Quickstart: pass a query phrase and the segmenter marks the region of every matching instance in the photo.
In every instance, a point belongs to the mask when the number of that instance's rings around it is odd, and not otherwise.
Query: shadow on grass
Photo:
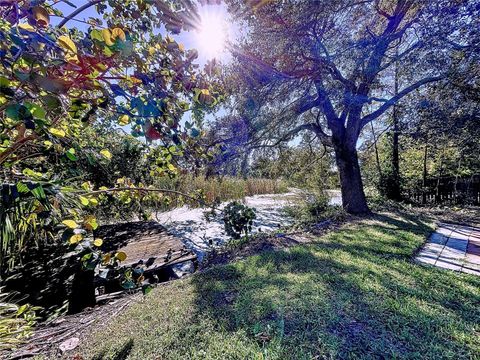
[[[371,224],[361,224],[330,234],[311,245],[294,247],[286,250],[265,252],[235,264],[214,268],[192,279],[198,293],[196,307],[199,314],[209,313],[222,329],[230,331],[244,331],[264,349],[281,343],[281,357],[291,359],[310,358],[317,355],[338,358],[360,357],[375,358],[410,358],[414,357],[440,358],[447,353],[472,357],[480,348],[478,337],[472,331],[480,320],[479,294],[480,279],[417,265],[412,262],[412,256],[431,229],[422,219],[404,215],[403,220],[385,215],[375,215]]]
[[[116,360],[123,360],[127,359],[132,351],[134,344],[133,338],[128,340],[122,346],[116,353],[113,357],[109,356],[107,358],[106,351],[106,350],[98,354],[94,357],[93,356],[92,360],[103,360],[109,358],[107,359]]]

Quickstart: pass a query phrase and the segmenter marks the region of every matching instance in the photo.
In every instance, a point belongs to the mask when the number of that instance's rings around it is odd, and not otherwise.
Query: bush
[[[228,204],[223,211],[223,216],[224,226],[227,233],[230,236],[234,239],[240,239],[243,233],[247,238],[252,229],[253,221],[256,217],[255,209],[235,201]]]
[[[21,306],[8,302],[9,295],[6,293],[0,293],[0,350],[9,350],[14,348],[25,340],[29,336],[33,333],[33,327],[36,322],[35,310],[39,309],[26,304]]]
[[[330,200],[327,194],[323,192],[310,195],[297,205],[295,206],[284,208],[288,215],[296,220],[296,224],[300,226],[307,226],[318,223],[325,220],[338,220],[343,218],[345,214],[341,206],[328,205]]]
[[[309,216],[315,219],[320,217],[327,209],[329,205],[329,198],[325,193],[321,192],[313,195],[307,200],[305,205],[305,209]]]

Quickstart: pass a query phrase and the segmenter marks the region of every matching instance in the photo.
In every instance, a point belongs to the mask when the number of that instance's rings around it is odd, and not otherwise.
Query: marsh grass
[[[224,201],[231,200],[238,200],[248,196],[267,194],[287,193],[288,189],[285,183],[279,180],[256,178],[249,178],[245,179],[229,177],[204,179],[204,177],[195,177],[188,175],[180,177],[177,188],[184,192],[190,192],[200,190],[205,194],[207,202],[212,202],[216,200]]]
[[[182,174],[177,178],[172,180],[167,178],[159,179],[157,181],[156,187],[168,189],[173,189],[187,194],[191,194],[197,192],[204,194],[206,202],[211,203],[218,201],[240,200],[247,196],[266,194],[275,194],[288,192],[288,186],[284,181],[271,179],[257,178],[247,178],[247,179],[232,177],[212,177],[207,179],[203,176],[194,176],[190,174]],[[173,207],[177,206],[176,201],[172,202]],[[196,204],[190,204],[193,206]]]

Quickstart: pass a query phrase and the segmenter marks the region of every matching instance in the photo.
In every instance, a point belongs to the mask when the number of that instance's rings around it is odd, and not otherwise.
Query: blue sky
[[[198,63],[203,66],[209,59],[208,52],[206,51],[197,31],[182,32],[181,34],[172,36],[178,42],[183,44],[186,49],[196,49],[199,53]],[[225,5],[221,4],[222,5],[199,5],[199,10],[202,18],[206,18],[210,21],[213,19],[225,20],[227,23],[231,24]],[[98,17],[94,6],[92,6],[75,17],[76,20],[86,21],[90,17]],[[58,3],[55,7],[63,12],[65,17],[76,9],[64,3]],[[88,25],[78,21],[72,20],[68,24],[68,26],[74,26],[86,32]],[[217,59],[223,62],[229,62],[230,56],[227,50],[218,55]],[[51,21],[52,25],[58,24],[62,19],[58,17],[52,16]],[[236,32],[233,28],[229,29],[227,37],[231,39]],[[81,1],[75,1],[77,6],[81,6],[89,0],[83,0]],[[162,34],[166,34],[165,29],[157,29]]]
[[[198,31],[184,31],[177,35],[172,36],[176,41],[183,44],[186,49],[196,49],[199,54],[197,63],[203,66],[211,57],[205,46],[208,48],[208,39],[200,37]],[[201,17],[210,21],[224,21],[228,24],[231,24],[225,4],[219,5],[199,5],[199,10]],[[98,17],[94,5],[79,14],[67,24],[68,27],[76,27],[83,31],[87,31],[89,25],[80,21],[85,21],[92,17]],[[76,9],[64,3],[58,3],[55,7],[63,12],[65,17]],[[226,63],[232,58],[226,49],[216,56],[217,60]],[[237,33],[234,28],[229,26],[228,32],[225,36],[227,40],[233,40],[232,37]],[[51,21],[52,25],[58,24],[63,18],[52,16]],[[183,116],[182,122],[191,121],[191,115],[189,111]],[[225,110],[221,108],[216,111],[216,116],[224,116]],[[89,0],[75,1],[76,6],[81,6]],[[207,115],[206,122],[213,121],[214,115]],[[163,35],[167,34],[164,28],[156,30]],[[128,132],[130,131],[130,126],[124,126],[123,129]]]

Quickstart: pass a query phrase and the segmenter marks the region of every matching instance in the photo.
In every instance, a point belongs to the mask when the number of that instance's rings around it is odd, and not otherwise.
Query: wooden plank
[[[196,255],[184,245],[180,239],[168,233],[166,229],[159,223],[152,221],[141,221],[101,226],[96,232],[96,237],[101,237],[104,241],[104,251],[124,251],[127,255],[127,259],[122,265],[130,266],[142,261],[143,263],[150,262],[152,267],[158,268],[166,265],[172,265],[173,258],[176,264],[186,261],[196,259]]]

